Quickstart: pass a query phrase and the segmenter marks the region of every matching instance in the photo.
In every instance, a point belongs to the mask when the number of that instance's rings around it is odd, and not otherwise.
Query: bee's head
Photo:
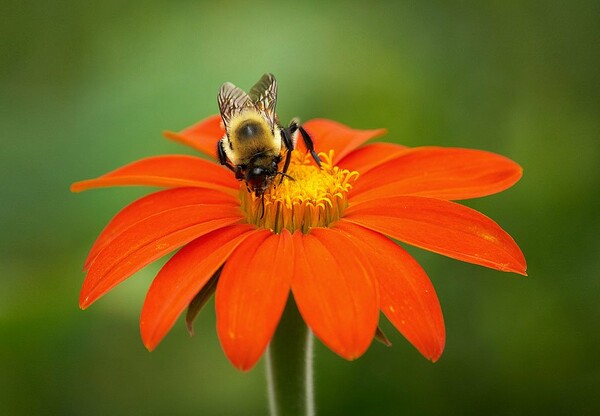
[[[268,163],[255,163],[248,167],[245,173],[245,181],[256,196],[262,196],[271,184],[274,177],[277,171],[277,164],[275,160]]]

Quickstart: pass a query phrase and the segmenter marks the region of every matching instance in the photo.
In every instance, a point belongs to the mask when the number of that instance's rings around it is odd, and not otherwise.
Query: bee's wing
[[[241,89],[228,82],[221,86],[217,99],[222,119],[225,125],[226,129],[228,129],[229,122],[233,116],[240,113],[244,108],[252,108],[254,105],[249,96]]]
[[[275,110],[277,98],[277,82],[275,78],[272,74],[268,73],[263,75],[260,79],[251,89],[248,94],[257,110],[265,117],[271,128],[273,131],[276,120],[276,115]]]

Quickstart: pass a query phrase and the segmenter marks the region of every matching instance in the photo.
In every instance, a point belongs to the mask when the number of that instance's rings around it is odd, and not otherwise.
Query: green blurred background
[[[237,373],[221,352],[216,335],[212,302],[196,322],[196,335],[191,339],[180,321],[153,354],[146,352],[139,337],[138,318],[146,290],[160,265],[149,266],[82,313],[77,305],[82,263],[96,235],[121,207],[149,190],[134,188],[105,189],[76,195],[68,192],[70,182],[98,175],[142,156],[192,151],[161,139],[162,129],[178,130],[216,112],[216,90],[226,80],[248,89],[265,71],[276,73],[280,87],[278,110],[282,119],[326,117],[360,128],[388,127],[386,139],[411,146],[434,145],[480,148],[505,154],[524,166],[524,180],[505,193],[467,203],[498,221],[520,243],[529,263],[529,278],[497,272],[412,249],[433,280],[444,310],[448,335],[445,353],[436,365],[425,360],[385,322],[383,326],[394,345],[389,349],[375,342],[363,357],[350,364],[317,343],[315,364],[317,408],[321,415],[409,414],[600,414],[600,338],[600,222],[600,111],[600,1],[388,2],[234,2],[154,1],[148,2],[2,1],[0,13],[0,415],[119,415],[254,415],[267,413],[263,362],[248,373]]]

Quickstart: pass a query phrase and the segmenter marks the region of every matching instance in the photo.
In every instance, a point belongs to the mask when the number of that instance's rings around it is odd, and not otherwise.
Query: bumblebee
[[[307,148],[317,164],[322,165],[315,151],[312,139],[303,127],[295,119],[286,127],[281,126],[275,110],[277,98],[277,83],[273,74],[264,74],[248,93],[228,82],[222,85],[217,97],[218,104],[226,133],[219,141],[217,145],[218,160],[235,174],[236,179],[245,181],[248,190],[260,198],[270,186],[277,175],[293,179],[286,173],[290,163],[291,153],[295,147],[299,131]],[[285,159],[282,170],[279,172],[279,165],[282,160],[282,150],[285,150]]]

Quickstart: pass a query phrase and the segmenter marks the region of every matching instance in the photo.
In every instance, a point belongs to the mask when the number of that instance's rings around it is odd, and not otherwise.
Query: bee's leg
[[[236,166],[235,171],[234,169],[235,174],[235,178],[240,181],[243,180],[244,180],[245,176],[244,175],[244,169],[240,166]]]
[[[290,124],[290,127],[284,128],[281,129],[282,136],[282,140],[285,146],[288,151],[292,151],[294,148],[293,140],[292,137],[295,130],[292,130],[292,126]]]
[[[293,119],[290,123],[289,127],[287,129],[290,137],[290,141],[294,141],[292,138],[295,132],[299,130],[302,136],[304,142],[308,150],[315,161],[319,167],[321,167],[321,163],[320,159],[314,149],[314,145],[312,139],[303,127],[299,124],[297,119]]]
[[[283,181],[283,179],[285,176],[290,177],[290,176],[286,174],[287,170],[288,170],[291,159],[292,150],[287,150],[286,152],[286,156],[283,169],[282,172],[281,179],[279,183],[281,184]]]
[[[298,128],[302,136],[304,142],[307,148],[311,154],[313,158],[319,167],[321,167],[321,163],[320,159],[314,149],[314,145],[311,137],[301,125],[298,125]]]
[[[287,128],[292,146],[292,148],[295,148],[297,143],[297,132],[299,127],[299,123],[297,119],[295,118],[293,119],[292,119],[288,127]]]
[[[292,137],[288,127],[281,130],[283,142],[286,148],[286,153],[285,160],[282,172],[284,174],[286,174],[291,160],[291,156],[293,148]],[[281,176],[280,185],[283,180],[284,175]]]
[[[222,139],[217,142],[217,151],[218,159],[221,165],[223,165],[229,169],[233,172],[236,173],[236,178],[238,175],[237,170],[235,169],[227,159],[227,157],[223,148],[223,143]]]
[[[264,198],[264,194],[262,194],[261,197],[261,211],[262,211],[260,219],[262,220],[263,216],[264,218],[265,211]]]

